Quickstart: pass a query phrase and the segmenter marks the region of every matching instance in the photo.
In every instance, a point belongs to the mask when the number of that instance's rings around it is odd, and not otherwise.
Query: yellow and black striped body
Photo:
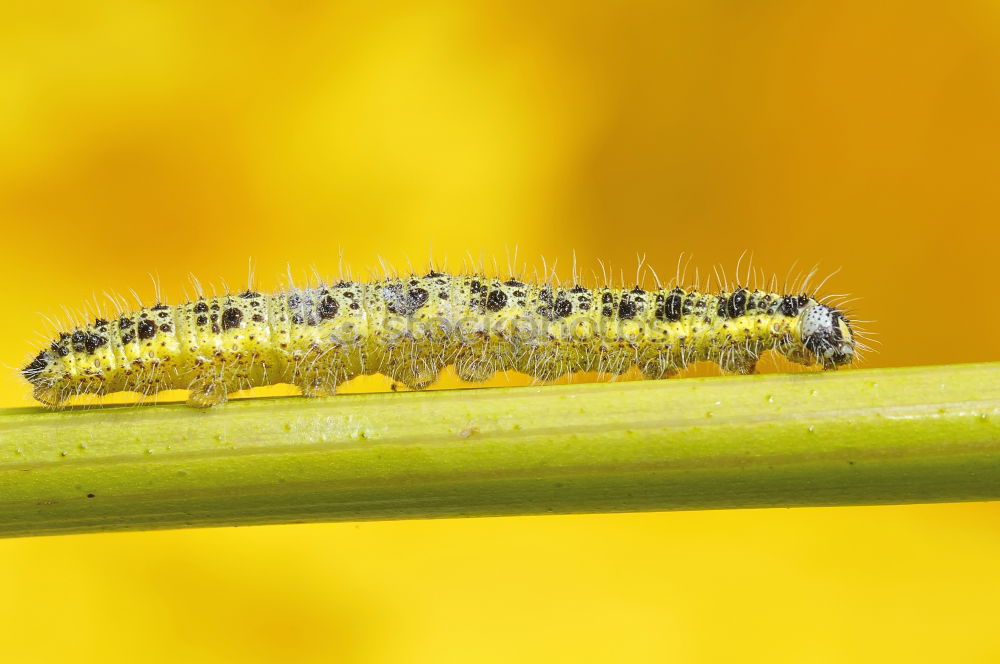
[[[761,353],[772,349],[797,362],[834,368],[852,361],[854,337],[844,315],[806,295],[792,296],[740,288],[712,294],[678,288],[657,290],[571,287],[432,272],[421,277],[393,278],[370,283],[342,282],[269,294],[251,292],[200,299],[174,306],[160,304],[63,333],[22,371],[41,402],[57,406],[76,394],[130,391],[151,394],[166,389],[190,389],[192,406],[221,404],[235,390],[278,383],[292,383],[311,396],[334,394],[337,386],[356,376],[381,373],[418,390],[432,383],[443,368],[453,364],[462,379],[479,383],[500,370],[513,369],[547,381],[569,373],[594,371],[615,376],[636,365],[647,378],[669,377],[695,361],[714,361],[727,371],[751,374]]]

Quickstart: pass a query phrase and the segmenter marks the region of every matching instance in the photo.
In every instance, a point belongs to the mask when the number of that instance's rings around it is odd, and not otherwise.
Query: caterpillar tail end
[[[62,391],[52,386],[42,385],[36,385],[33,390],[33,398],[46,407],[52,409],[59,409],[63,407],[68,398]]]

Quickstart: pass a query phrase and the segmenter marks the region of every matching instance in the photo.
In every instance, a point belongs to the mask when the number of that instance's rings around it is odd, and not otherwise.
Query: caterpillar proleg
[[[581,284],[431,271],[419,276],[391,276],[368,282],[343,279],[267,294],[253,290],[211,297],[201,296],[177,306],[159,303],[64,331],[20,371],[41,403],[57,408],[75,395],[133,391],[148,395],[167,389],[190,389],[189,405],[202,407],[223,404],[232,392],[262,385],[293,383],[307,396],[332,395],[341,384],[356,376],[380,373],[417,390],[430,385],[445,366],[453,365],[460,378],[481,383],[498,371],[513,369],[545,382],[578,371],[617,376],[636,366],[647,379],[670,377],[696,361],[712,361],[728,372],[753,374],[760,354],[770,349],[797,363],[832,369],[852,363],[859,345],[845,313],[812,295],[736,286],[705,293],[693,287],[586,287]]]

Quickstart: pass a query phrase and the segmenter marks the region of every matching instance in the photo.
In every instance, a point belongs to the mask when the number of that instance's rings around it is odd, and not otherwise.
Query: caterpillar
[[[75,395],[132,391],[147,395],[169,389],[189,389],[188,405],[206,407],[224,403],[233,391],[285,382],[299,387],[305,396],[327,396],[355,376],[381,373],[415,390],[429,386],[446,366],[453,365],[460,379],[480,383],[498,371],[514,369],[544,382],[580,371],[616,376],[635,366],[648,379],[671,377],[695,361],[714,361],[726,372],[753,374],[761,354],[770,349],[797,363],[834,369],[851,363],[861,346],[845,313],[804,292],[792,294],[739,286],[706,293],[695,288],[587,287],[574,283],[489,277],[477,273],[449,274],[432,269],[421,276],[388,276],[368,283],[343,279],[267,294],[252,290],[210,297],[200,294],[186,303],[125,310],[59,334],[20,371],[40,403],[57,408]]]

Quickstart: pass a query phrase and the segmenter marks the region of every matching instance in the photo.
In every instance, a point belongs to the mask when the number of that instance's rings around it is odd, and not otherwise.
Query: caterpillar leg
[[[421,366],[417,367],[406,367],[392,373],[391,378],[406,385],[408,387],[414,390],[420,390],[424,389],[436,381],[440,372],[441,368],[435,368],[431,366]]]
[[[756,366],[758,358],[750,355],[744,355],[740,356],[737,356],[727,368],[727,370],[743,375],[750,375],[756,373]]]
[[[481,354],[466,353],[459,355],[456,359],[454,364],[456,373],[460,379],[467,382],[476,383],[483,382],[492,377],[495,373],[495,368],[492,361],[491,361]]]
[[[644,378],[652,380],[671,378],[679,373],[678,367],[665,365],[658,362],[651,362],[641,367],[640,370]]]
[[[206,408],[226,403],[228,399],[228,391],[225,385],[220,381],[215,382],[201,383],[195,383],[190,386],[190,393],[186,403],[191,407]]]
[[[298,384],[304,396],[309,398],[328,397],[336,394],[336,383],[318,378],[305,384]]]
[[[293,371],[289,382],[299,388],[305,397],[323,397],[335,395],[338,382],[336,378],[336,370],[323,366],[319,366],[312,362],[308,364],[300,363]]]

